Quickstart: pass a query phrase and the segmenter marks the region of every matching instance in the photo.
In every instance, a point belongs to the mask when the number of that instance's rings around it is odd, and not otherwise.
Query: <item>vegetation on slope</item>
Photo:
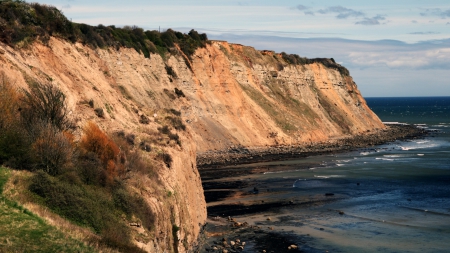
[[[14,169],[31,171],[35,174],[27,180],[28,189],[32,194],[32,201],[48,207],[54,212],[78,225],[89,228],[101,238],[98,243],[126,252],[141,252],[132,242],[133,231],[128,222],[140,224],[149,234],[142,240],[149,240],[155,230],[155,217],[150,208],[141,196],[131,191],[126,183],[126,178],[131,172],[143,176],[155,177],[151,161],[141,155],[142,150],[148,151],[152,148],[147,144],[135,145],[133,136],[119,133],[112,137],[103,132],[94,122],[87,122],[80,141],[74,142],[73,125],[68,118],[64,94],[53,84],[30,83],[30,90],[17,90],[9,80],[0,74],[0,124],[0,163]],[[178,134],[171,132],[172,128],[165,124],[160,133],[155,133],[155,139],[162,141],[173,142],[177,145],[181,145]],[[162,121],[172,125],[174,129],[184,130],[184,125],[179,119],[179,112],[173,109],[167,111],[174,116],[169,116]],[[170,167],[172,160],[169,154],[161,151],[154,158]],[[153,181],[158,184],[157,176]]]
[[[199,34],[197,31],[193,30],[186,34],[169,29],[163,32],[155,31],[145,31],[141,28],[134,26],[126,26],[122,28],[118,28],[114,26],[106,26],[102,25],[94,26],[72,22],[65,17],[62,12],[55,7],[47,5],[35,3],[27,3],[21,0],[2,0],[0,3],[0,41],[11,46],[20,47],[25,47],[34,41],[39,40],[45,43],[49,40],[50,36],[59,37],[74,42],[80,42],[95,48],[120,47],[134,48],[137,52],[142,53],[147,57],[150,57],[150,53],[158,53],[163,55],[167,52],[177,52],[173,49],[176,43],[180,48],[184,54],[190,57],[198,47],[204,47],[208,40],[206,34]]]
[[[0,217],[2,217],[0,220],[0,251],[5,252],[94,252],[94,250],[81,242],[66,236],[55,228],[47,224],[46,222],[18,204],[18,203],[7,198],[3,194],[3,189],[10,175],[11,171],[0,166]]]
[[[338,71],[344,76],[349,76],[350,74],[348,70],[348,69],[337,63],[335,61],[333,58],[327,59],[329,58],[317,58],[309,59],[305,57],[300,57],[299,55],[295,54],[287,54],[283,52],[282,51],[281,56],[287,63],[297,65],[303,65],[315,63],[320,63],[329,68],[334,69]]]

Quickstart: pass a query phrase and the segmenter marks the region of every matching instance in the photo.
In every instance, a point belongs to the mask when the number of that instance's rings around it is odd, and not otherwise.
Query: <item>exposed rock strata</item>
[[[114,132],[123,130],[136,135],[137,140],[143,140],[159,126],[159,120],[168,115],[165,109],[173,108],[181,111],[188,130],[176,132],[181,136],[182,146],[170,145],[164,148],[174,159],[172,166],[158,165],[156,172],[161,180],[158,186],[148,177],[130,182],[136,191],[143,195],[156,214],[158,235],[149,242],[137,244],[151,252],[170,250],[173,245],[172,226],[176,225],[181,228],[177,235],[179,240],[177,252],[185,252],[192,248],[206,219],[206,206],[196,163],[196,152],[201,152],[200,164],[212,163],[210,156],[220,163],[238,160],[245,157],[245,149],[232,150],[230,158],[215,158],[222,152],[208,153],[209,150],[225,150],[232,146],[261,147],[277,145],[281,147],[259,152],[261,156],[291,152],[286,146],[295,145],[297,150],[307,151],[317,142],[325,151],[347,143],[341,141],[328,143],[333,139],[357,135],[365,136],[367,132],[380,131],[385,127],[378,118],[367,106],[351,77],[341,73],[338,69],[326,67],[319,62],[303,65],[289,65],[281,56],[269,51],[258,51],[250,47],[215,41],[200,49],[189,59],[183,54],[161,56],[156,55],[146,58],[132,49],[93,49],[79,43],[75,44],[51,37],[47,46],[37,42],[24,49],[14,49],[0,43],[0,70],[19,87],[27,88],[27,79],[54,83],[66,94],[71,117],[76,123],[78,137],[87,120],[95,121],[105,131]],[[173,199],[166,199],[167,192],[175,193]],[[168,66],[174,72],[169,75],[167,71]]]

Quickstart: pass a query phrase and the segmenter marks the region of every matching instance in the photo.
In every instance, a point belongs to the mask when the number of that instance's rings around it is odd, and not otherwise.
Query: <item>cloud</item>
[[[450,17],[450,9],[446,10],[442,10],[441,8],[433,8],[431,9],[427,9],[423,12],[419,14],[422,16],[437,16],[443,18],[445,18]]]
[[[301,5],[297,5],[296,7],[292,7],[291,9],[296,9],[304,12],[305,15],[310,15],[314,16],[314,12],[310,10],[312,8],[304,5],[299,4]]]
[[[419,22],[416,20],[412,20],[411,23],[417,24]]]
[[[380,21],[387,19],[382,15],[378,15],[371,18],[368,18],[366,17],[361,21],[356,22],[355,24],[366,25],[380,25]]]
[[[385,66],[390,68],[403,69],[440,69],[450,67],[450,62],[444,58],[450,57],[450,48],[445,48],[441,49],[433,49],[405,52],[353,52],[348,55],[352,63],[360,66],[375,67]]]
[[[447,41],[444,45],[434,45],[431,43],[405,44],[396,46],[392,46],[388,44],[381,44],[364,52],[360,51],[353,51],[348,54],[349,60],[354,65],[370,67],[385,67],[397,69],[415,69],[419,70],[434,69],[448,69],[450,66],[450,48]]]
[[[297,9],[302,11],[310,9],[311,8],[303,5],[297,5],[296,7]]]
[[[440,34],[440,32],[435,32],[430,31],[426,32],[415,32],[409,33],[407,34],[420,35],[425,35],[436,34]]]
[[[329,8],[319,10],[318,13],[323,14],[333,13],[337,13],[338,14],[336,17],[336,18],[341,19],[345,19],[349,17],[357,17],[364,16],[366,15],[362,12],[340,6],[333,6],[331,7],[327,7]]]
[[[71,7],[71,5],[67,4],[68,5],[63,5],[62,8],[65,9],[70,9]]]

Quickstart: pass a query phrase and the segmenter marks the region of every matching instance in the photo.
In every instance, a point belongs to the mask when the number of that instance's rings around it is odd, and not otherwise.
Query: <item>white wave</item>
[[[336,162],[343,163],[347,163],[351,161],[352,160],[336,160]]]
[[[344,164],[335,164],[339,167],[346,165]]]
[[[424,154],[417,154],[417,156],[424,156]]]
[[[324,178],[322,179],[335,178],[342,177],[344,176],[338,175],[328,175],[320,176],[314,175],[315,178]]]
[[[376,160],[390,161],[394,161],[397,159],[385,158],[376,158]]]
[[[277,174],[291,172],[303,171],[300,169],[296,170],[288,170],[282,171],[264,172],[263,175],[270,174]]]
[[[406,157],[404,155],[400,155],[397,154],[393,155],[383,155],[384,157],[391,158],[395,158]]]
[[[365,156],[370,154],[370,152],[362,152],[359,154]]]

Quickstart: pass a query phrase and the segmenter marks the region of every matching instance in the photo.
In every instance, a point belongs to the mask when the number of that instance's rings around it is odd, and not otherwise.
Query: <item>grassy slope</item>
[[[17,203],[8,199],[3,196],[3,188],[9,178],[10,170],[0,166],[0,252],[93,252],[95,251],[81,242],[68,237],[55,228],[49,225],[44,221]]]

